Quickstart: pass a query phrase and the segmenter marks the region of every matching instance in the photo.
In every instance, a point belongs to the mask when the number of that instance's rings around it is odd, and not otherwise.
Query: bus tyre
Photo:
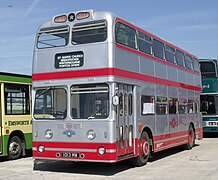
[[[22,143],[19,137],[18,136],[14,136],[9,140],[8,151],[8,158],[11,160],[20,158],[22,154]]]
[[[190,125],[188,131],[188,143],[185,145],[185,149],[189,150],[192,149],[195,143],[195,133],[192,125]]]
[[[149,137],[147,133],[148,132],[143,132],[141,135],[139,145],[139,154],[135,159],[134,157],[131,161],[134,166],[139,166],[137,167],[141,166],[146,165],[151,153],[150,142],[149,144],[150,140]]]

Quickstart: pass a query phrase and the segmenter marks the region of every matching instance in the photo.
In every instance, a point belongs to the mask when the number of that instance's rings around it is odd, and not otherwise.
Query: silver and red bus
[[[127,159],[131,159],[132,163],[137,166],[145,165],[152,153],[168,149],[172,147],[183,145],[189,150],[193,147],[196,139],[202,139],[202,123],[200,109],[201,76],[197,57],[146,31],[124,20],[109,12],[99,12],[91,10],[66,13],[55,16],[50,20],[42,24],[39,28],[37,34],[34,53],[32,78],[33,96],[33,155],[36,162],[42,160],[58,160],[104,162],[116,162]]]

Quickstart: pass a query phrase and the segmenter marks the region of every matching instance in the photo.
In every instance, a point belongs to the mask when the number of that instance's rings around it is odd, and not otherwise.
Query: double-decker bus
[[[203,132],[207,133],[208,132],[218,132],[218,73],[217,69],[218,65],[218,59],[200,59],[200,66],[202,77],[202,92],[200,97],[201,101],[201,109],[203,121]]]
[[[26,150],[31,150],[32,146],[32,133],[31,102],[30,97],[31,99],[31,76],[25,75],[16,74],[0,72],[0,156],[8,157],[8,159],[17,159],[26,154]]]
[[[192,148],[196,139],[202,139],[202,122],[200,113],[200,105],[201,79],[198,60],[195,56],[171,44],[160,38],[149,33],[109,12],[99,12],[91,10],[60,14],[44,23],[39,27],[36,39],[34,54],[32,78],[33,94],[33,155],[36,163],[41,160],[59,160],[105,162],[116,162],[127,159],[131,159],[132,163],[137,166],[145,165],[152,153],[164,150],[175,146],[184,145],[188,149]]]

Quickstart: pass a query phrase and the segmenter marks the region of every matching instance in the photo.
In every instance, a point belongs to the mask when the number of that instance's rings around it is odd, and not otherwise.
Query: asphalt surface
[[[40,163],[33,169],[33,161],[32,157],[28,157],[17,160],[9,161],[0,158],[0,179],[20,179],[24,180],[29,179],[36,180],[49,179],[55,180],[66,179],[89,179],[93,180],[100,179],[129,179],[133,180],[133,179],[176,180],[218,180],[218,133],[214,136],[208,136],[201,141],[197,141],[195,147],[191,150],[185,150],[181,147],[172,149],[155,154],[155,157],[150,160],[146,166],[140,167],[132,167],[127,160],[125,161],[113,164],[101,163],[87,163],[83,162],[79,163],[59,161]]]

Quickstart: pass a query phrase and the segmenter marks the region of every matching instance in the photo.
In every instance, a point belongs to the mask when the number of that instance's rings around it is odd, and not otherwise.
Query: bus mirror
[[[116,106],[119,104],[119,97],[117,96],[113,96],[112,101],[113,101],[113,105]]]

